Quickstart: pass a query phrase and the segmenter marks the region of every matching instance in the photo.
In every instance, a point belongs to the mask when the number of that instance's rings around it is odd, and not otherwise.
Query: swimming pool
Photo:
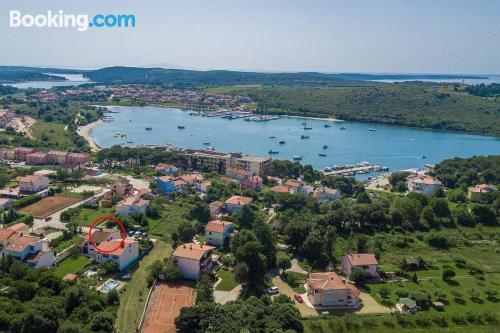
[[[104,293],[107,293],[117,287],[117,286],[121,283],[115,280],[109,279],[98,288],[98,290]]]

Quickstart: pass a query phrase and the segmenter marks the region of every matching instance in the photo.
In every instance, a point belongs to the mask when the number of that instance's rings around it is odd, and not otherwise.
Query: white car
[[[272,295],[278,293],[279,291],[278,287],[274,286],[269,288],[266,290],[266,292],[268,295]]]

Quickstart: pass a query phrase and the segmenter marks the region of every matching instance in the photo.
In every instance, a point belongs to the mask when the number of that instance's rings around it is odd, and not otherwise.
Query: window
[[[107,254],[103,254],[104,259],[105,258],[108,258],[110,256]]]
[[[341,298],[337,300],[338,303],[342,303],[345,301],[343,300],[345,299]]]
[[[114,259],[118,259],[118,256],[117,255],[113,255],[112,258]]]

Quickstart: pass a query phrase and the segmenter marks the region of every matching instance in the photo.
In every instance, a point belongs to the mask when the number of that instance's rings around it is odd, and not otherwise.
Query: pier
[[[364,174],[372,172],[376,172],[389,171],[389,168],[381,166],[368,164],[366,163],[362,163],[357,165],[349,165],[337,167],[330,168],[326,168],[322,171],[325,175],[340,176],[352,176],[358,174]]]

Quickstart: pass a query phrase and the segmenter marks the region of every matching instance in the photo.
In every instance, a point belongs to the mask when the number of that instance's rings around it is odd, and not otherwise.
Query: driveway
[[[239,296],[241,291],[241,285],[239,285],[233,289],[229,291],[220,291],[214,290],[213,295],[214,293],[214,298],[216,303],[223,304],[227,303],[231,301],[235,301]]]
[[[371,295],[366,292],[362,290],[360,290],[360,297],[363,303],[363,306],[355,313],[362,314],[387,314],[391,312],[391,310],[387,307],[380,305]]]
[[[272,278],[273,285],[279,288],[279,293],[289,296],[293,300],[301,315],[304,317],[319,316],[318,312],[314,309],[309,307],[303,303],[299,303],[293,298],[296,293],[289,285],[282,280],[280,276],[277,275]],[[308,296],[305,294],[301,294],[302,298],[304,299]]]
[[[299,264],[298,265],[298,260],[295,258],[294,257],[291,261],[291,269],[290,267],[287,271],[295,272],[297,273],[308,274],[308,272],[301,268]]]

